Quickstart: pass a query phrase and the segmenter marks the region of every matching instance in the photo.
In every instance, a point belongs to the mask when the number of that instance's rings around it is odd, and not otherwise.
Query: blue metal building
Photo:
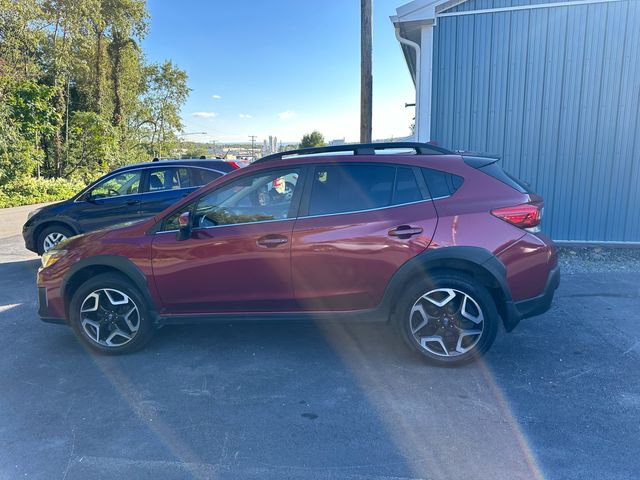
[[[581,242],[640,242],[640,114],[640,0],[580,0],[553,2],[545,0],[416,0],[397,9],[397,15],[391,17],[416,87],[416,135],[420,141],[433,140],[449,148],[499,154],[506,170],[529,183],[546,199],[544,228],[554,239]]]

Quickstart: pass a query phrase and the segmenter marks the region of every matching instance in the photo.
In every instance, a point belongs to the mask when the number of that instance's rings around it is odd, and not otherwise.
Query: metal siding
[[[504,169],[528,182],[545,197],[547,207],[544,228],[553,238],[567,240],[613,241],[640,241],[640,225],[631,209],[640,202],[640,81],[640,36],[636,33],[640,18],[640,0],[438,18],[435,30],[434,75],[432,137],[446,147],[501,154]],[[549,2],[534,0],[472,0],[449,11],[482,9]]]
[[[449,13],[465,11],[471,11],[490,8],[500,8],[519,5],[555,3],[561,0],[537,0],[533,1],[529,0],[469,0],[441,13]],[[579,1],[577,0],[562,0],[565,1]]]
[[[625,54],[621,107],[621,123],[618,128],[616,144],[620,148],[614,153],[625,160],[630,173],[625,182],[615,194],[611,214],[611,218],[619,228],[623,229],[625,238],[634,239],[640,238],[640,224],[637,213],[637,207],[640,203],[640,81],[640,62],[636,59],[640,58],[640,35],[635,34],[629,35],[629,28],[635,29],[640,23],[640,1],[629,2],[629,10],[627,20],[628,44]],[[630,191],[629,198],[625,198],[624,191]],[[634,142],[629,141],[628,135],[634,137]]]
[[[561,8],[556,12],[548,14],[546,29],[546,50],[544,60],[544,75],[542,91],[540,135],[538,141],[538,161],[533,163],[537,165],[536,180],[540,192],[546,200],[548,216],[544,218],[544,229],[553,224],[557,212],[562,212],[562,205],[558,204],[555,186],[555,179],[559,164],[558,160],[557,149],[560,139],[560,126],[561,108],[559,108],[564,91],[564,75],[565,69],[564,58],[566,54],[566,40],[568,8]]]

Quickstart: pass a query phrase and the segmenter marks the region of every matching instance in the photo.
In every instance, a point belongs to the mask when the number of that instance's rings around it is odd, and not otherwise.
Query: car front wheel
[[[41,255],[57,245],[59,243],[64,240],[73,236],[75,234],[69,229],[59,225],[53,225],[43,229],[39,234],[37,240],[37,246],[38,254]]]
[[[494,301],[487,289],[475,281],[472,277],[455,272],[443,272],[431,276],[411,286],[402,298],[399,313],[396,317],[397,325],[404,340],[412,348],[420,353],[431,363],[446,366],[455,366],[465,364],[478,358],[490,348],[495,339],[498,327],[499,317]]]
[[[153,334],[154,328],[147,303],[137,289],[126,278],[116,274],[106,273],[97,276],[82,284],[74,294],[70,303],[70,323],[78,338],[87,346],[94,351],[107,354],[129,353],[143,347]]]

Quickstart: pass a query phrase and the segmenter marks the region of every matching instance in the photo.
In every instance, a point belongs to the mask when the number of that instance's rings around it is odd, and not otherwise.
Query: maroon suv
[[[103,353],[129,352],[143,345],[160,325],[224,319],[382,319],[392,321],[409,346],[438,364],[461,364],[489,350],[501,321],[509,332],[523,319],[547,311],[560,278],[554,244],[539,232],[543,200],[502,170],[493,158],[455,154],[430,144],[392,143],[306,149],[272,155],[212,182],[150,220],[116,229],[99,231],[69,239],[44,255],[38,275],[39,313],[43,320],[69,324],[88,347]]]

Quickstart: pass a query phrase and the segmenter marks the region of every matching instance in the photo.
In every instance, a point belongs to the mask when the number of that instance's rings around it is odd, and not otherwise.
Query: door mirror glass
[[[182,213],[178,216],[178,222],[179,230],[177,236],[177,240],[185,240],[191,237],[191,218],[190,213],[191,212],[187,211]]]

